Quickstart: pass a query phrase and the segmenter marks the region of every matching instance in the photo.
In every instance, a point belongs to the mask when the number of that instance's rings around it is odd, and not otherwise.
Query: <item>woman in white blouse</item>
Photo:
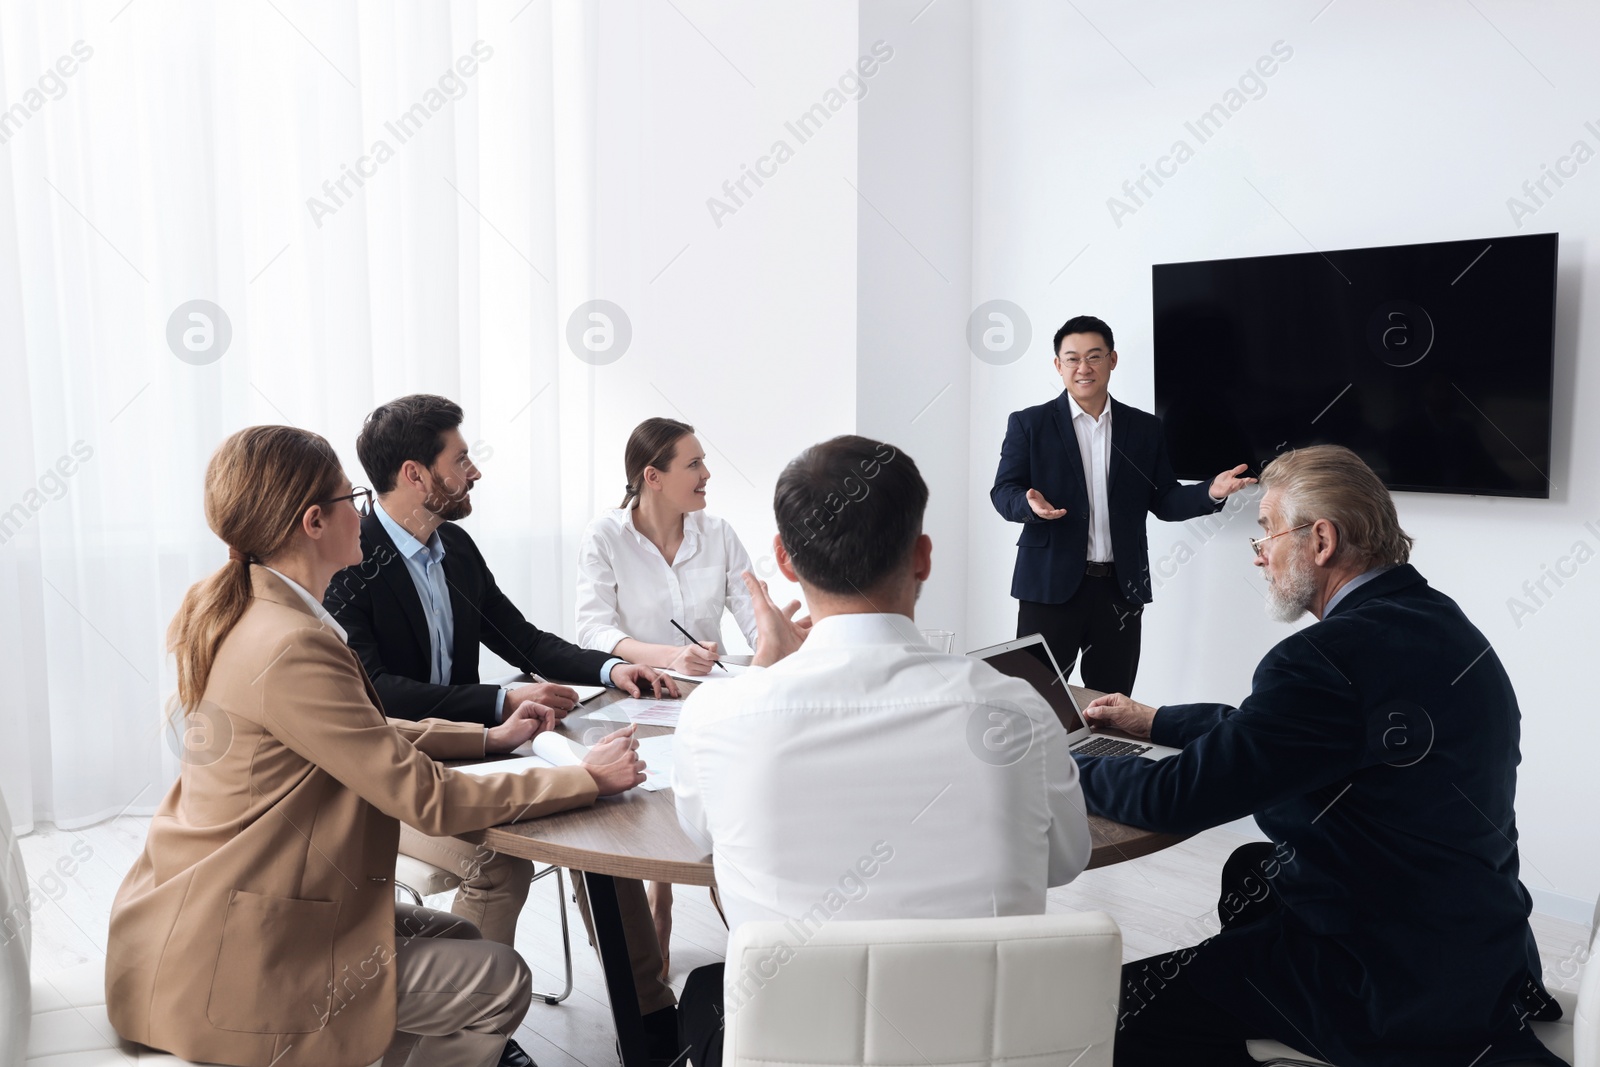
[[[625,448],[626,494],[621,506],[594,519],[587,528],[580,551],[577,602],[577,643],[634,662],[698,676],[714,670],[724,612],[730,610],[752,649],[758,635],[751,596],[740,575],[752,569],[748,554],[729,524],[704,512],[709,475],[703,450],[690,425],[668,418],[649,418],[634,429]],[[648,895],[662,954],[664,976],[669,966],[672,885],[649,884]],[[694,644],[673,626],[674,620],[705,646]]]
[[[579,644],[629,661],[701,676],[713,670],[725,610],[730,611],[753,649],[757,634],[751,598],[740,576],[752,567],[748,554],[728,523],[704,512],[709,472],[693,427],[673,419],[651,417],[634,429],[626,446],[627,493],[621,506],[598,517],[587,528],[580,552],[577,600],[577,638]],[[708,648],[692,643],[672,625],[674,620]]]

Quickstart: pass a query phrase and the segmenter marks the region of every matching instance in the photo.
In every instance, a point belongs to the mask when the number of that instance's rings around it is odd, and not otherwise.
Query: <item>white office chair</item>
[[[423,906],[423,898],[457,889],[463,880],[454,873],[417,858],[400,853],[397,858],[395,880],[396,890],[409,894],[417,905]],[[564,989],[559,994],[535,991],[531,994],[551,1005],[560,1003],[569,997],[573,989],[573,972],[564,878],[561,867],[552,865],[536,871],[532,879],[533,883],[553,874],[556,880],[565,973]]]
[[[106,1009],[103,960],[54,972],[30,974],[31,928],[28,882],[20,850],[4,800],[0,794],[0,1067],[204,1067],[171,1055],[121,1040],[111,1025]]]
[[[724,1063],[728,1067],[766,1067],[778,1063],[909,1065],[1055,1063],[1087,1067],[1110,1067],[1116,1026],[1121,962],[1121,932],[1108,914],[1095,913],[945,920],[831,921],[801,939],[792,923],[746,922],[733,933],[726,953]]]
[[[120,1040],[110,1023],[105,1006],[103,960],[55,972],[30,975],[31,919],[28,878],[4,798],[0,796],[0,925],[0,1067],[183,1067],[186,1061]]]
[[[1600,899],[1597,900],[1590,931],[1587,958],[1577,993],[1552,987],[1550,994],[1562,1007],[1562,1020],[1548,1023],[1535,1022],[1528,1024],[1547,1049],[1573,1067],[1600,1067],[1600,965],[1592,956],[1600,940]],[[1259,1040],[1246,1043],[1248,1052],[1257,1062],[1274,1067],[1331,1067],[1324,1062],[1274,1041]]]

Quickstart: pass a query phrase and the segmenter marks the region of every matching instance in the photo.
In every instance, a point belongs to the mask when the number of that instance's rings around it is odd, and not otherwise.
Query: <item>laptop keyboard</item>
[[[1151,750],[1154,746],[1103,736],[1089,739],[1071,748],[1072,754],[1090,756],[1111,756],[1138,755]]]

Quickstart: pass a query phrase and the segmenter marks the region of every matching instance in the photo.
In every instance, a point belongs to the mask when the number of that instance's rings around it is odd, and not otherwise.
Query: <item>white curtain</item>
[[[561,584],[572,535],[593,508],[587,436],[594,370],[565,350],[565,316],[590,293],[594,18],[575,0],[405,4],[283,0],[212,3],[41,0],[0,6],[0,425],[5,433],[0,493],[0,783],[20,831],[46,820],[67,828],[156,807],[177,769],[160,724],[174,676],[161,636],[185,588],[225,560],[201,512],[203,466],[220,439],[241,426],[285,421],[327,435],[356,484],[366,483],[352,445],[363,415],[382,399],[424,390],[458,399],[485,479],[472,524],[505,589],[542,625],[566,631]]]

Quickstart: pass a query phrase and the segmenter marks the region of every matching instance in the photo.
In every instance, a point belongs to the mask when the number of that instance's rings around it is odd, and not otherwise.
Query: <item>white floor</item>
[[[1050,892],[1050,911],[1105,909],[1122,925],[1126,961],[1193,944],[1216,931],[1217,878],[1226,856],[1245,839],[1219,828],[1158,854],[1084,874],[1072,884]],[[127,817],[78,831],[41,830],[20,840],[29,876],[44,903],[34,916],[34,968],[46,970],[103,958],[110,905],[123,876],[142,846],[148,819]],[[607,1067],[617,1062],[603,979],[574,908],[568,908],[574,942],[575,991],[566,1002],[552,1007],[536,1000],[516,1038],[542,1067]],[[727,935],[703,888],[678,887],[671,954],[672,979],[677,987],[694,967],[721,960]],[[560,933],[554,879],[537,882],[518,929],[518,946],[534,971],[536,988],[558,990],[561,983]],[[1545,979],[1550,985],[1575,989],[1586,955],[1587,929],[1578,924],[1535,915],[1532,924],[1546,963]],[[448,895],[430,900],[432,906],[448,908]]]

